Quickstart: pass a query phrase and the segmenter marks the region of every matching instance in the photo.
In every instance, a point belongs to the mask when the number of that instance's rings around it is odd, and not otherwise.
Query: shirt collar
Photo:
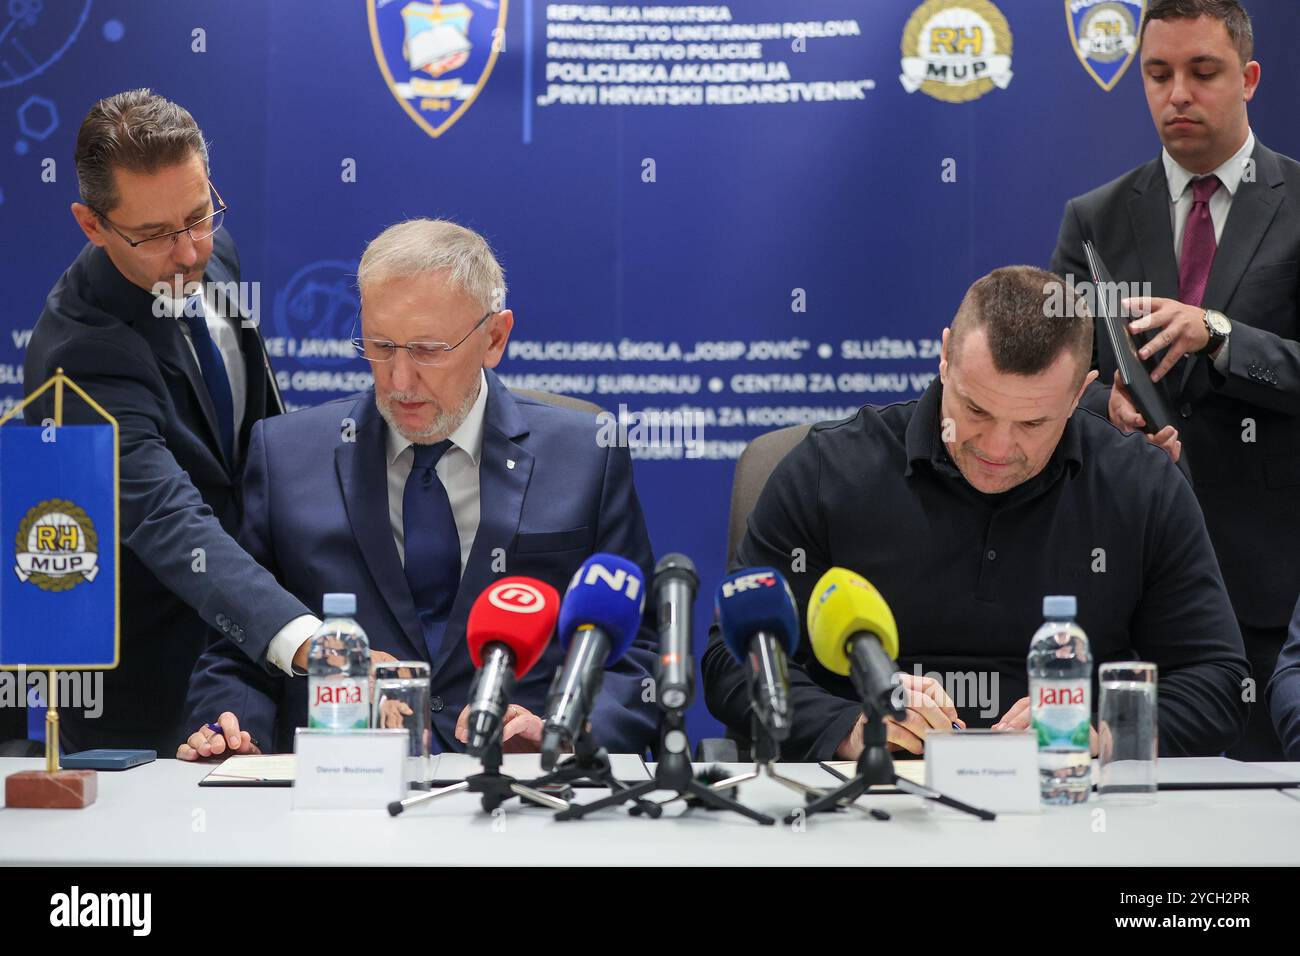
[[[202,295],[196,294],[178,299],[168,295],[159,296],[155,299],[157,311],[161,317],[180,319],[192,299],[198,299],[202,306],[202,313],[206,314],[207,305]]]
[[[1229,159],[1210,174],[1217,176],[1230,195],[1235,196],[1244,176],[1246,160],[1253,154],[1256,141],[1252,130],[1248,130],[1248,135],[1242,147]],[[1169,188],[1171,201],[1176,202],[1182,197],[1191,182],[1198,177],[1177,163],[1166,148],[1161,154]]]
[[[942,439],[940,418],[942,391],[942,381],[936,376],[918,401],[914,413],[907,426],[905,434],[905,447],[907,458],[905,475],[911,476],[913,463],[919,461],[927,462],[938,472],[960,476],[960,471],[952,460]],[[1067,423],[1057,446],[1044,470],[1055,469],[1060,461],[1066,463],[1074,475],[1082,465],[1082,442],[1075,416],[1089,412],[1076,410]]]
[[[476,466],[480,463],[488,390],[488,386],[485,374],[480,370],[479,394],[462,423],[448,436],[453,445],[467,453]],[[399,434],[396,430],[389,426],[386,430],[386,447],[388,463],[392,465],[401,454],[414,443]]]

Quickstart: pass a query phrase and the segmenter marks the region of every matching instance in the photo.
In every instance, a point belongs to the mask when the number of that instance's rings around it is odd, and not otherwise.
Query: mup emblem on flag
[[[33,506],[19,524],[15,542],[16,562],[14,569],[20,581],[47,591],[63,591],[94,580],[100,569],[98,562],[98,536],[87,511],[73,502],[63,499],[50,499]]]
[[[451,3],[392,0],[367,0],[367,14],[374,53],[383,78],[404,111],[431,137],[440,137],[469,109],[487,81],[504,46],[508,0],[471,0]]]
[[[1066,17],[1072,46],[1083,67],[1105,92],[1110,92],[1115,87],[1137,55],[1139,35],[1148,0],[1065,0]]]
[[[118,433],[116,421],[60,372],[0,420],[0,546],[4,547],[0,586],[0,668],[54,669],[115,668],[119,662]],[[64,425],[64,389],[85,401],[91,415],[78,408],[73,424]],[[34,403],[44,420],[38,425],[23,425],[20,412]]]

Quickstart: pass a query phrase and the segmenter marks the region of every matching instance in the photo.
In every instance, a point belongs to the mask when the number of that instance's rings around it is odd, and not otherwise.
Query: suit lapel
[[[373,391],[358,399],[350,413],[357,424],[355,441],[340,441],[335,454],[335,463],[343,499],[355,540],[375,585],[385,601],[410,649],[412,658],[429,659],[415,607],[396,548],[389,519],[385,427],[374,403]]]
[[[1257,142],[1254,154],[1256,178],[1254,182],[1242,181],[1233,200],[1211,270],[1204,299],[1207,308],[1225,310],[1272,222],[1283,199],[1283,178],[1274,153]]]
[[[1168,182],[1161,157],[1157,158],[1134,185],[1136,195],[1129,202],[1130,221],[1135,235],[1142,276],[1151,284],[1151,296],[1176,299],[1179,291],[1179,277],[1177,259],[1175,254]],[[1168,400],[1173,401],[1175,372],[1161,380],[1156,387],[1165,394]]]
[[[527,436],[528,429],[512,396],[491,371],[485,371],[488,393],[479,468],[480,523],[449,619],[449,624],[431,670],[435,678],[464,640],[466,622],[470,608],[481,593],[500,572],[493,568],[502,566],[494,558],[508,553],[519,527],[524,499],[534,462],[534,455],[518,442]]]
[[[202,434],[209,450],[229,473],[232,469],[224,454],[217,427],[215,412],[205,382],[176,319],[165,316],[157,317],[151,315],[135,327],[150,343],[161,364],[173,378],[178,380],[182,387],[188,389],[201,411],[202,421],[195,424],[195,430]]]
[[[1256,176],[1254,182],[1242,181],[1234,198],[1216,252],[1203,301],[1204,307],[1228,312],[1230,303],[1257,250],[1273,221],[1284,197],[1284,180],[1275,154],[1257,141],[1253,155]],[[1212,390],[1209,369],[1212,363],[1205,356],[1191,356],[1185,363],[1178,398],[1194,402]]]
[[[1142,266],[1141,274],[1152,284],[1152,294],[1157,297],[1177,298],[1179,285],[1177,260],[1174,251],[1168,183],[1161,159],[1156,159],[1134,186],[1136,195],[1129,200],[1130,219],[1137,242],[1137,250]]]

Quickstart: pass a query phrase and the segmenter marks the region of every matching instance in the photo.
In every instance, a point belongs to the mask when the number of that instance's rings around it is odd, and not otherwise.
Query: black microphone
[[[541,747],[541,764],[545,771],[553,770],[565,745],[573,744],[585,726],[603,681],[605,669],[623,657],[636,635],[644,606],[644,578],[637,564],[604,552],[590,556],[574,575],[559,610],[559,642],[568,649],[565,663],[557,672],[549,691]]]
[[[773,568],[744,569],[723,579],[718,589],[715,606],[723,641],[739,663],[748,668],[749,686],[754,715],[774,743],[787,739],[792,727],[793,709],[790,699],[787,657],[794,652],[800,639],[796,603],[785,579]]]
[[[688,557],[678,552],[663,557],[656,565],[653,585],[658,607],[659,658],[656,675],[657,699],[662,709],[672,711],[684,710],[692,704],[694,693],[692,624],[693,607],[699,584],[696,568]]]
[[[476,674],[470,691],[468,725],[469,731],[465,752],[473,757],[482,758],[490,745],[500,732],[504,715],[515,683],[513,651],[503,643],[493,642],[485,647],[482,656],[483,664]]]
[[[466,753],[481,759],[500,737],[503,721],[516,680],[532,668],[544,652],[554,629],[559,603],[558,592],[545,582],[525,577],[508,577],[495,582],[477,598],[468,616],[466,639],[471,660],[478,668],[470,692]]]

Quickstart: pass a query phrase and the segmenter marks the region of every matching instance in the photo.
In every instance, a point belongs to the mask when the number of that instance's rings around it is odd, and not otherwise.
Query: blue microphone
[[[561,605],[557,635],[567,654],[564,665],[557,672],[549,691],[541,749],[542,769],[552,771],[564,746],[572,744],[585,724],[602,683],[605,669],[618,661],[627,652],[640,627],[645,599],[645,581],[639,566],[628,560],[604,552],[590,556],[574,574]]]
[[[796,604],[788,584],[778,571],[761,567],[739,571],[724,579],[718,589],[715,607],[724,642],[738,662],[747,667],[748,681],[755,720],[774,743],[788,738],[792,724],[787,657],[797,649],[800,637]]]

